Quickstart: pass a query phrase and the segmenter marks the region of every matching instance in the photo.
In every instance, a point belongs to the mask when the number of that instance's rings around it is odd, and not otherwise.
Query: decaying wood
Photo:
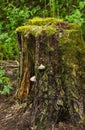
[[[22,42],[22,48],[20,54],[21,52],[20,57],[20,77],[22,80],[20,82],[18,91],[17,95],[18,99],[22,99],[24,97],[25,98],[29,97],[28,96],[30,85],[30,63],[28,53],[28,47],[27,40],[24,40],[22,37],[21,41],[22,40],[21,44]]]
[[[62,28],[62,25],[66,27],[63,28],[71,29],[67,27],[67,24],[63,25],[63,24],[59,24],[56,28],[59,32],[51,35],[47,35],[46,31],[42,31],[40,32],[42,33],[37,36],[33,34],[29,34],[29,35],[30,36],[26,37],[21,34],[20,45],[19,47],[21,47],[20,52],[20,58],[21,56],[20,63],[21,68],[20,71],[20,82],[18,91],[17,95],[18,99],[27,99],[28,97],[28,102],[30,102],[31,110],[29,116],[29,121],[31,125],[36,126],[38,130],[43,129],[52,130],[53,126],[57,123],[62,122],[71,122],[71,123],[75,124],[80,121],[84,114],[84,108],[83,97],[81,98],[80,99],[79,92],[82,96],[82,92],[80,93],[81,88],[82,84],[80,77],[81,69],[80,71],[81,66],[78,65],[80,59],[81,61],[81,57],[78,61],[78,52],[81,53],[79,48],[77,48],[77,42],[75,41],[74,34],[78,33],[74,31],[73,30],[73,34],[68,29],[65,33]],[[34,81],[34,83],[32,79],[30,82],[31,77],[35,77]],[[75,35],[76,39],[78,35]],[[76,73],[79,71],[79,74]],[[62,39],[64,40],[66,41],[62,41]]]

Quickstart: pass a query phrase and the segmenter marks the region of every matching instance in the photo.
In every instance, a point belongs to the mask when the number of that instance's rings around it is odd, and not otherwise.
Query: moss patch
[[[41,32],[45,31],[44,32],[49,36],[52,35],[57,32],[57,30],[51,26],[39,26],[31,25],[27,25],[29,26],[24,26],[17,28],[17,30],[15,31],[23,33],[25,36],[25,37],[29,37],[29,34],[31,34],[36,37],[37,36],[41,34]]]
[[[59,32],[65,30],[70,30],[71,32],[75,30],[79,30],[79,26],[75,24],[72,24],[62,20],[63,19],[49,18],[32,18],[34,19],[30,19],[27,21],[25,26],[18,27],[16,30],[18,32],[23,33],[25,37],[29,37],[29,34],[31,34],[36,37],[36,36],[40,35],[43,31],[45,32],[47,36],[50,36],[56,33],[57,32]]]
[[[53,23],[63,23],[63,19],[49,18],[40,18],[36,17],[36,18],[31,19],[27,21],[27,25],[36,25],[40,26],[45,25],[49,25]]]

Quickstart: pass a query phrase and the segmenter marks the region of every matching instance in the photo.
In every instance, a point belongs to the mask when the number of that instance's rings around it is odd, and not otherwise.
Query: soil
[[[37,130],[35,126],[34,128],[30,126],[29,121],[29,109],[26,107],[28,107],[26,102],[22,103],[18,102],[15,98],[16,91],[18,86],[19,78],[19,63],[16,61],[2,61],[2,65],[3,67],[6,71],[6,76],[10,78],[12,84],[12,88],[13,88],[10,93],[10,95],[0,95],[0,130]],[[71,125],[66,123],[61,123],[61,122],[55,126],[57,127],[52,130],[84,130],[84,127],[82,128],[77,129]]]
[[[28,119],[29,111],[27,108],[27,104],[26,102],[24,103],[19,102],[15,97],[16,97],[16,92],[19,82],[19,63],[16,61],[0,61],[0,69],[3,68],[1,69],[5,69],[5,76],[8,77],[9,77],[10,81],[12,84],[12,90],[11,90],[9,95],[5,94],[7,95],[0,95],[0,130],[36,130],[33,128],[29,127]]]

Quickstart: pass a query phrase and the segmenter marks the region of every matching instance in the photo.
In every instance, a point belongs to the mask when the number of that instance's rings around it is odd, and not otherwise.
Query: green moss
[[[48,25],[54,23],[63,23],[63,19],[49,18],[41,18],[35,17],[37,18],[30,19],[27,21],[27,25],[38,25],[39,26],[44,25]]]
[[[19,32],[20,32],[26,36],[24,37],[29,37],[29,34],[31,34],[35,36],[40,34],[41,32],[41,27],[33,25],[28,25],[30,26],[25,25],[27,26],[22,26],[17,28],[16,31]]]
[[[51,26],[40,26],[30,25],[28,26],[22,26],[16,29],[17,32],[20,32],[24,34],[26,36],[24,37],[29,37],[29,34],[32,34],[33,36],[37,36],[41,34],[41,32],[45,31],[43,32],[47,33],[45,34],[49,36],[52,35],[58,31],[53,27]]]
[[[49,36],[55,34],[57,32],[56,28],[55,28],[51,26],[46,26],[48,27],[44,27],[43,30],[44,31],[46,31],[47,36]]]
[[[80,26],[74,23],[68,23],[68,24],[70,27],[70,29],[79,30],[80,30]]]
[[[31,34],[36,37],[36,36],[40,35],[44,30],[44,34],[45,32],[47,36],[49,36],[59,32],[61,29],[61,27],[65,34],[65,30],[66,32],[67,30],[66,35],[68,31],[68,34],[74,31],[79,30],[79,26],[75,24],[68,23],[62,20],[63,19],[49,18],[32,18],[34,19],[29,19],[26,24],[27,25],[19,27],[15,30],[18,32],[19,32],[23,33],[25,37],[29,37],[29,34]]]
[[[16,31],[19,32],[23,33],[25,36],[26,37],[28,37],[30,33],[35,36],[37,36],[41,34],[41,32],[45,31],[43,32],[47,33],[45,34],[49,36],[52,35],[57,32],[56,28],[53,26],[56,24],[63,23],[63,20],[62,19],[50,18],[35,18],[28,20],[26,26],[22,26],[17,28]]]

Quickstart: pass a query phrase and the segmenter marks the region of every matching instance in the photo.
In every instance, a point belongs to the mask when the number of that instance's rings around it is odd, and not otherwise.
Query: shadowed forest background
[[[31,0],[0,0],[0,98],[1,96],[0,103],[0,121],[1,119],[0,128],[2,130],[79,130],[84,130],[85,128],[85,64],[85,57],[85,50],[84,52],[85,44],[85,1],[83,0],[35,0],[37,1]],[[81,81],[79,83],[78,94],[80,94],[81,100],[82,103],[83,101],[83,107],[81,102],[81,104],[80,115],[78,116],[78,103],[74,103],[74,108],[75,114],[71,121],[69,121],[70,116],[69,115],[67,111],[67,113],[63,112],[65,110],[61,108],[63,107],[63,105],[62,101],[58,99],[60,107],[59,110],[60,116],[58,113],[58,118],[55,125],[54,124],[55,119],[49,121],[52,125],[48,124],[48,126],[44,127],[46,124],[45,120],[43,115],[45,115],[43,109],[42,104],[39,102],[43,102],[41,100],[36,97],[41,95],[35,95],[36,99],[38,99],[38,103],[33,96],[32,95],[34,94],[34,86],[32,82],[32,87],[31,94],[25,100],[23,95],[20,99],[20,95],[16,96],[18,91],[20,91],[18,87],[20,78],[22,79],[20,72],[20,66],[26,65],[24,64],[19,64],[20,62],[20,50],[19,43],[20,45],[20,40],[19,36],[22,37],[21,40],[24,44],[23,40],[27,43],[24,38],[22,34],[22,30],[18,30],[20,29],[18,27],[22,26],[26,26],[27,24],[31,25],[31,21],[30,23],[29,20],[35,18],[35,20],[34,24],[37,25],[36,20],[39,18],[49,18],[55,18],[67,21],[62,24],[62,22],[58,25],[55,26],[60,30],[59,34],[61,35],[63,29],[69,29],[70,24],[67,23],[72,23],[79,26],[79,35],[76,35],[76,33],[73,33],[73,40],[82,44],[77,47],[81,48],[77,48],[79,53],[77,56],[78,66],[76,69],[76,65],[69,66],[65,66],[66,72],[66,74],[62,68],[63,73],[62,77],[67,76],[72,76],[70,72],[73,66],[76,71],[77,78],[78,79],[74,82],[79,81]],[[38,104],[42,106],[40,106],[40,111],[42,115],[36,114],[41,117],[36,119],[35,124],[30,117],[34,119],[33,115],[36,113],[35,106],[38,107]],[[54,63],[57,67],[57,65],[54,60],[58,62],[59,60],[59,66],[61,63],[59,58],[58,60],[54,57],[56,56],[56,51],[60,51],[59,48],[56,48],[53,54],[54,54],[53,58],[53,62],[48,66],[55,68],[55,66],[50,66]],[[30,35],[28,39],[29,43],[30,42],[36,43],[36,47],[40,39]],[[46,79],[43,79],[45,75],[45,78],[48,74],[49,70],[45,70],[47,74],[47,75],[45,73],[41,72],[42,81],[43,82],[38,84],[41,85],[44,83],[45,86]],[[79,100],[75,92],[76,90],[73,88],[71,98],[76,98],[74,99]],[[41,59],[44,59],[43,51],[42,51],[46,46],[42,47],[44,48],[41,47],[40,54]],[[45,35],[41,34],[41,43],[46,42],[46,39],[44,39]],[[55,36],[50,39],[47,36],[45,37],[48,38],[48,41],[52,40],[57,43],[59,41],[55,41]],[[33,67],[30,67],[31,75],[33,76],[34,72]],[[75,64],[75,59],[73,58],[75,54],[76,53],[71,53],[72,58],[74,64]],[[66,87],[63,93],[62,89],[58,91],[62,94],[61,95],[66,91],[67,93]],[[72,50],[76,50],[76,45],[75,47],[72,43]],[[75,77],[70,77],[72,78],[70,82],[76,79]],[[70,99],[65,98],[65,100],[71,101],[71,99]],[[46,26],[49,26],[50,22],[48,24],[46,23],[45,22]],[[61,56],[60,52],[59,52],[57,56]],[[51,57],[46,54],[46,58]],[[31,109],[33,104],[34,105],[35,105],[32,110]],[[74,109],[69,107],[69,108],[66,108],[71,110]],[[48,62],[44,60],[45,65]],[[71,84],[67,86],[73,86],[72,82]],[[84,114],[81,118],[82,112],[82,110]],[[53,117],[56,118],[56,116],[54,113]],[[48,113],[52,112],[48,109]],[[48,49],[49,51],[53,51],[49,48]],[[33,49],[32,47],[30,44],[30,48]],[[44,61],[42,60],[41,60],[41,64]],[[77,37],[81,39],[77,40]],[[67,95],[68,98],[71,96]],[[75,31],[77,27],[76,25],[75,29]],[[62,51],[61,50],[63,56],[64,55]],[[41,65],[41,66],[45,67],[42,64]],[[30,113],[29,110],[31,110],[32,111]],[[64,47],[62,50],[64,51]],[[39,123],[39,119],[41,119],[40,121]],[[62,38],[61,41],[62,43]],[[42,91],[44,90],[39,90]],[[16,123],[16,128],[15,126]],[[32,37],[32,41],[31,40]]]
[[[60,0],[62,1],[56,0],[35,0],[37,1],[31,0],[32,1],[26,0],[14,0],[16,1],[9,0],[3,1],[5,0],[0,0],[0,59],[16,59],[20,58],[18,56],[17,40],[16,42],[17,37],[16,34],[16,29],[18,26],[25,25],[25,21],[28,19],[35,17],[54,17],[64,19],[70,22],[72,22],[76,23],[81,26],[81,30],[82,29],[84,33],[85,31],[85,1],[83,0]]]

